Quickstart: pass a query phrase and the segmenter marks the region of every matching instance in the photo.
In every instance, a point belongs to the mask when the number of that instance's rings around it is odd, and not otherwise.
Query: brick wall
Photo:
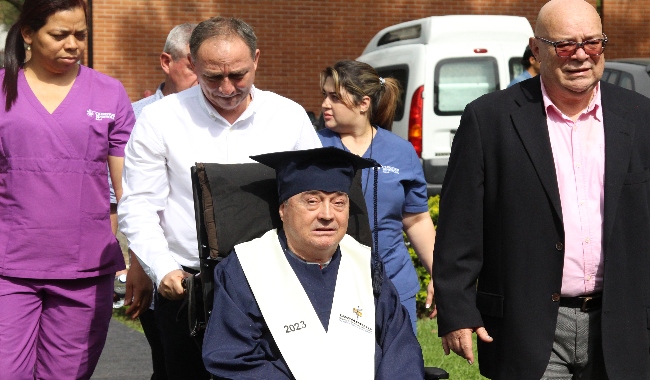
[[[607,47],[607,58],[650,57],[650,27],[647,26],[650,19],[650,1],[646,0],[603,0],[604,26],[604,31],[607,35],[610,41]]]
[[[319,114],[321,97],[318,85],[318,73],[325,67],[340,59],[354,59],[360,54],[371,37],[382,28],[401,22],[434,15],[455,14],[499,14],[525,16],[534,24],[537,13],[546,0],[330,0],[326,1],[304,0],[226,0],[93,0],[94,41],[94,68],[122,80],[132,100],[139,100],[145,90],[154,90],[164,77],[159,65],[159,55],[168,31],[176,24],[187,22],[198,22],[216,15],[240,17],[253,26],[258,37],[261,54],[255,83],[260,88],[273,91],[295,100],[307,109]],[[650,1],[620,0],[604,0],[605,30],[612,42],[607,49],[607,57],[650,56],[650,30],[643,23],[650,15]],[[594,6],[597,0],[589,0]]]

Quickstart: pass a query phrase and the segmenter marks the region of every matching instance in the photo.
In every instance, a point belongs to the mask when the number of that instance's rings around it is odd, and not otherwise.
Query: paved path
[[[94,380],[149,380],[152,373],[152,367],[150,349],[144,334],[134,330],[115,320],[111,320],[106,343],[98,364],[91,379]]]

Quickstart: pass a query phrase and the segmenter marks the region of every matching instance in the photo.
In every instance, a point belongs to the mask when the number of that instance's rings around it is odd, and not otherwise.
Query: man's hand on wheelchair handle
[[[157,291],[164,297],[171,300],[180,300],[184,298],[185,294],[185,290],[183,286],[182,281],[185,277],[191,276],[191,274],[180,269],[178,269],[170,272],[165,275],[161,281]]]

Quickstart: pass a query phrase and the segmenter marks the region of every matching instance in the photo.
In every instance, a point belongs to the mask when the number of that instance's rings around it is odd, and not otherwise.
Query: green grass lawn
[[[445,356],[441,344],[441,340],[438,336],[437,323],[437,319],[421,319],[417,321],[417,337],[421,345],[424,358],[425,366],[431,366],[443,368],[450,374],[450,379],[459,380],[477,380],[486,379],[479,374],[478,362],[469,365],[466,360],[458,356],[452,352],[449,356]],[[474,334],[474,355],[477,359],[476,346],[476,337]]]
[[[469,365],[466,360],[452,353],[448,356],[445,356],[441,345],[441,341],[437,334],[437,320],[421,319],[417,321],[418,339],[422,348],[424,358],[425,366],[433,366],[445,369],[450,375],[450,379],[459,380],[480,380],[487,379],[479,375],[478,364]],[[142,328],[138,319],[133,320],[125,314],[126,307],[113,310],[113,318],[138,331],[143,332]],[[477,357],[476,350],[475,335],[474,338],[475,357]]]

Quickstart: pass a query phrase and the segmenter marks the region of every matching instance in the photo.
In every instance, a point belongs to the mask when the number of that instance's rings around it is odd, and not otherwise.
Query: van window
[[[498,68],[496,59],[492,57],[471,57],[469,58],[455,58],[442,60],[436,65],[434,76],[434,112],[438,115],[444,116],[449,115],[461,115],[466,105],[482,95],[495,91],[499,88]]]
[[[387,67],[377,68],[376,70],[379,76],[385,78],[393,78],[397,80],[400,84],[402,90],[399,103],[397,106],[395,114],[394,121],[399,121],[403,119],[406,98],[407,88],[409,73],[408,65],[397,65]]]
[[[380,46],[391,43],[393,42],[419,38],[421,35],[421,31],[422,25],[418,24],[390,31],[383,35],[378,42],[376,46]]]
[[[509,61],[509,70],[510,78],[509,82],[510,82],[516,77],[523,73],[524,69],[522,63],[521,64],[522,58],[520,57],[512,57]]]

